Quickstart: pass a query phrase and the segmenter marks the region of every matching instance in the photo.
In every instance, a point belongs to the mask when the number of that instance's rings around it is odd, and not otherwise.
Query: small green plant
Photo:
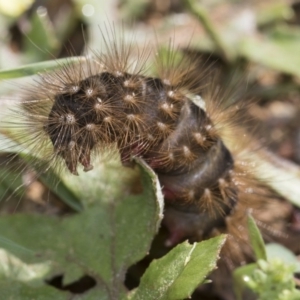
[[[293,300],[300,299],[300,292],[295,286],[294,273],[300,270],[300,265],[295,256],[292,252],[280,245],[274,244],[264,245],[262,237],[253,219],[249,214],[248,221],[249,232],[251,244],[255,254],[256,262],[239,268],[234,273],[236,295],[238,299],[242,299],[242,295],[247,288],[257,295],[259,300]]]
[[[295,300],[300,299],[300,291],[295,288],[295,284],[293,275],[297,268],[293,265],[286,264],[283,260],[279,259],[273,259],[268,261],[264,260],[258,260],[256,264],[257,266],[249,276],[244,278],[246,284],[254,293],[258,295],[260,300],[278,299],[279,300]]]

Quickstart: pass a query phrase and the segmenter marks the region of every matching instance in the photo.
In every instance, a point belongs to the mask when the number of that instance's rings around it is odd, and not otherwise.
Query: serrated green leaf
[[[65,274],[68,282],[72,278],[72,274],[76,273],[78,277],[87,274],[95,278],[98,284],[95,288],[101,290],[114,299],[120,299],[125,296],[125,289],[123,285],[124,278],[128,267],[140,260],[148,253],[151,243],[162,217],[162,196],[156,175],[141,161],[139,167],[142,180],[143,192],[137,195],[123,194],[122,198],[102,202],[94,200],[98,205],[91,206],[81,213],[64,218],[22,214],[5,216],[0,219],[0,234],[5,237],[26,248],[33,250],[36,254],[31,256],[23,254],[10,247],[10,252],[28,264],[50,261],[52,267],[47,277],[59,274]],[[99,185],[100,189],[94,184],[94,195],[101,198],[103,185]]]
[[[199,284],[203,282],[205,278],[216,266],[220,251],[226,239],[226,235],[222,235],[200,243],[195,243],[192,245],[187,242],[182,243],[170,251],[167,255],[160,259],[153,261],[142,277],[140,285],[130,299],[137,300],[149,300],[153,299],[160,300],[172,300],[188,298]]]
[[[263,260],[267,260],[267,256],[264,242],[261,234],[253,218],[249,213],[247,222],[248,224],[248,229],[250,241],[252,247],[256,258],[256,260],[263,259]]]

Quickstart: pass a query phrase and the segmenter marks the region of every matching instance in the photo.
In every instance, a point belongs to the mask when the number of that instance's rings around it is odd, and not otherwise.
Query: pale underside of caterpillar
[[[18,115],[22,129],[29,136],[26,145],[33,151],[42,153],[52,166],[61,161],[73,175],[77,175],[77,169],[81,164],[86,172],[93,168],[93,158],[114,147],[118,149],[123,166],[132,166],[132,156],[142,157],[157,174],[163,188],[166,204],[164,223],[170,232],[167,244],[173,245],[187,238],[198,240],[227,231],[230,235],[223,251],[230,253],[228,260],[234,264],[242,262],[251,252],[247,246],[246,211],[252,208],[254,216],[261,208],[268,209],[276,204],[284,212],[282,217],[271,224],[265,219],[257,217],[265,226],[267,233],[272,233],[269,238],[288,239],[283,224],[291,212],[292,206],[283,203],[281,198],[252,177],[251,163],[240,159],[239,155],[245,147],[253,147],[241,124],[243,112],[248,103],[239,102],[228,106],[223,105],[228,95],[209,87],[207,94],[201,95],[204,105],[199,105],[194,101],[193,88],[205,74],[198,75],[191,80],[190,74],[200,74],[194,69],[197,65],[193,60],[184,58],[178,63],[171,48],[166,61],[156,57],[158,69],[156,76],[147,75],[146,66],[149,56],[144,49],[135,61],[130,60],[130,54],[134,49],[134,45],[125,46],[124,42],[110,44],[107,40],[104,51],[86,59],[84,63],[61,65],[56,72],[42,74],[35,85],[28,88],[28,94],[22,103]]]

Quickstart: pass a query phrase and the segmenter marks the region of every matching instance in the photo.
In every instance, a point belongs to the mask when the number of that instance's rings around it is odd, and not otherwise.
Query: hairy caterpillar
[[[251,255],[247,246],[241,248],[240,243],[248,242],[244,223],[247,208],[260,209],[263,205],[267,209],[275,203],[287,209],[285,217],[290,214],[291,206],[282,203],[281,198],[263,184],[256,181],[251,171],[252,166],[250,162],[239,157],[246,146],[254,150],[257,146],[247,137],[239,122],[247,105],[242,103],[225,106],[226,94],[222,95],[223,91],[211,90],[207,94],[204,88],[202,98],[193,96],[194,86],[201,82],[200,76],[190,79],[189,74],[197,72],[194,62],[188,59],[176,60],[171,50],[165,61],[157,57],[158,72],[155,76],[146,74],[148,55],[146,49],[139,53],[137,63],[131,60],[130,55],[134,50],[134,44],[127,46],[112,35],[113,42],[105,40],[106,50],[97,54],[76,65],[62,65],[56,72],[43,74],[35,85],[27,88],[29,92],[21,103],[18,115],[21,136],[24,131],[28,137],[24,142],[24,146],[35,153],[39,154],[52,165],[61,164],[75,175],[80,164],[86,172],[93,168],[93,157],[113,148],[117,148],[124,166],[131,166],[131,156],[138,156],[144,159],[156,172],[162,185],[167,206],[164,223],[171,233],[167,243],[173,245],[186,238],[197,240],[226,231],[232,236],[224,250],[230,252],[230,260],[244,261],[244,255]],[[282,238],[286,234],[280,226],[277,235],[276,227],[282,220],[277,221],[269,225],[274,228],[272,237]],[[234,146],[231,135],[239,136],[239,144]],[[262,224],[267,223],[262,219]]]

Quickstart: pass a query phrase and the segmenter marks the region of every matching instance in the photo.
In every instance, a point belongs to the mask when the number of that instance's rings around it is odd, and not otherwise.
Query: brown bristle
[[[176,103],[177,102],[182,102],[186,100],[186,99],[183,95],[183,94],[177,91],[171,90],[170,89],[167,93],[168,99],[171,101]]]
[[[167,101],[165,102],[164,102],[159,106],[159,110],[168,117],[169,117],[173,120],[177,119],[179,114],[179,110],[177,106],[172,103],[168,103]]]

